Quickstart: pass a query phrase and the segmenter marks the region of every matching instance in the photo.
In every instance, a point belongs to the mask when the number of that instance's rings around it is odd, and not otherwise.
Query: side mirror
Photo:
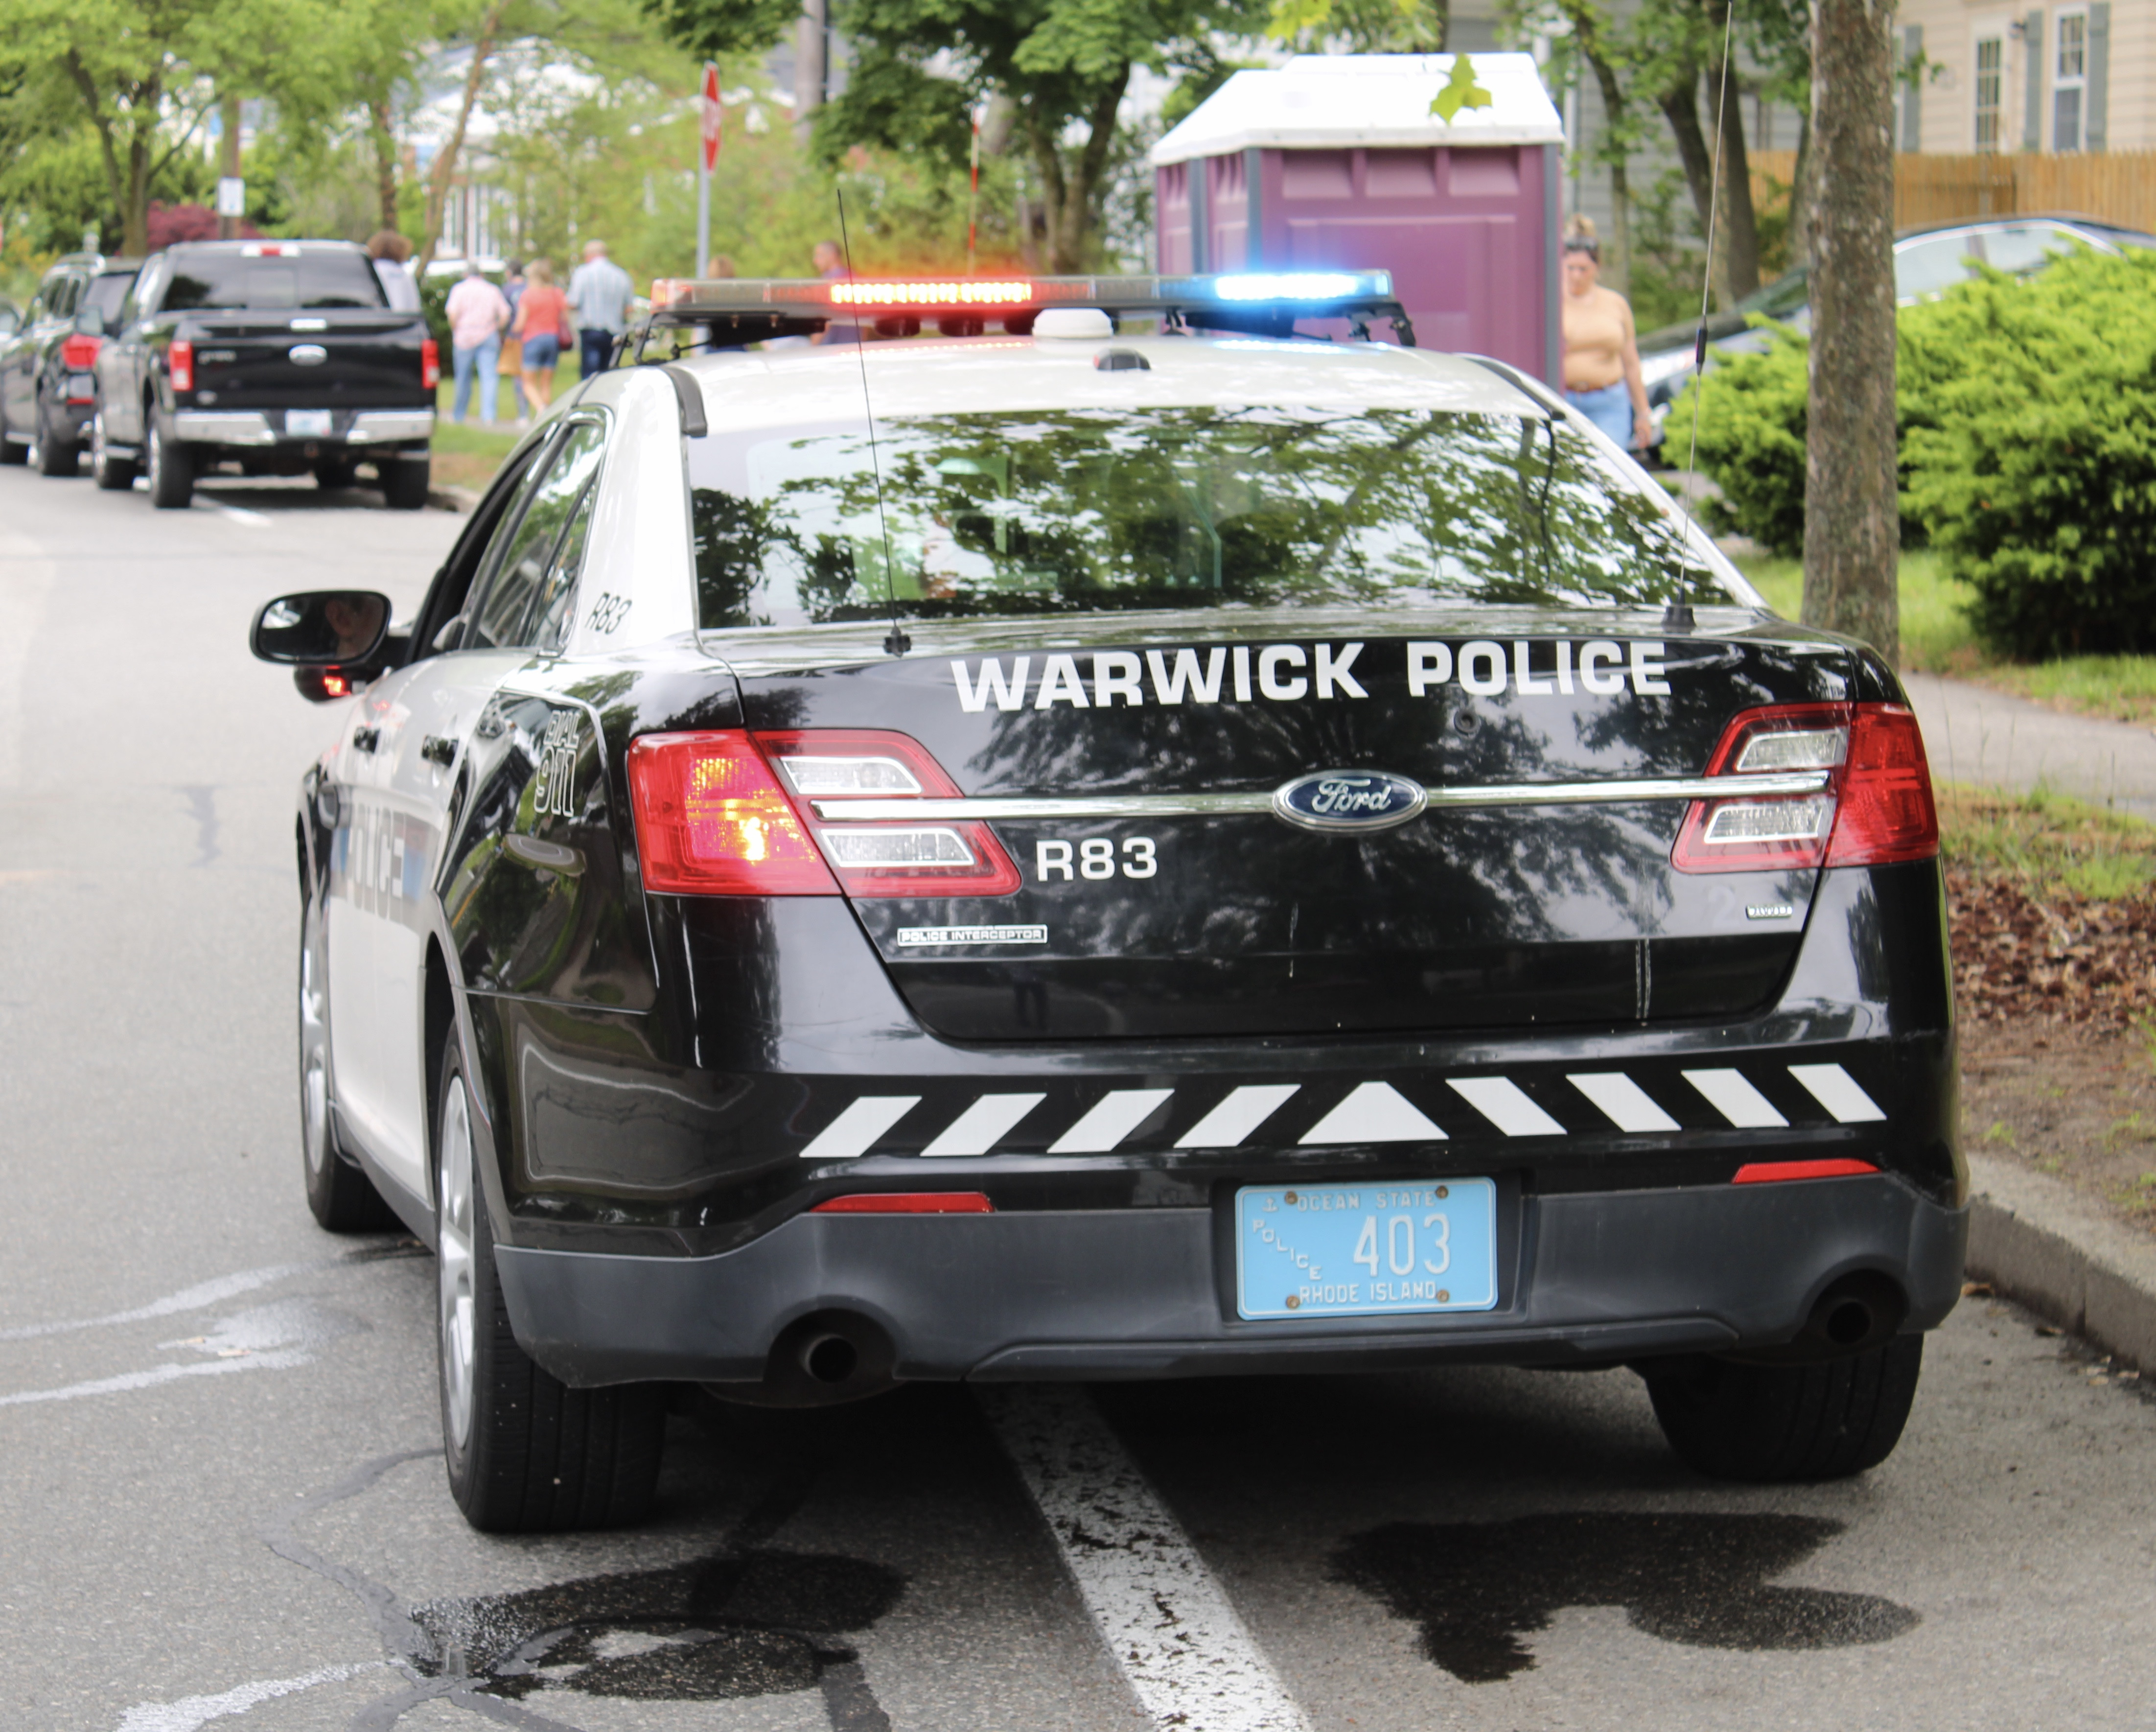
[[[280,598],[264,607],[255,617],[250,635],[250,649],[257,659],[300,667],[363,667],[382,648],[390,623],[391,604],[387,597],[372,591],[305,592]]]
[[[105,312],[95,307],[88,307],[79,311],[73,320],[73,329],[76,334],[102,337],[106,335],[110,328]]]

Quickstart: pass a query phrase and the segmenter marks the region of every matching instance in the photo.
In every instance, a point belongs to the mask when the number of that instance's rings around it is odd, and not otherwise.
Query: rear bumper
[[[1791,1339],[1829,1282],[1860,1270],[1887,1275],[1907,1295],[1907,1330],[1936,1326],[1958,1298],[1968,1216],[1885,1177],[1524,1197],[1512,1234],[1499,1309],[1471,1314],[1247,1323],[1227,1303],[1219,1207],[1027,1211],[964,1216],[799,1215],[735,1251],[695,1259],[497,1247],[497,1263],[516,1338],[547,1370],[577,1385],[663,1378],[745,1383],[762,1377],[775,1337],[798,1318],[835,1309],[873,1320],[893,1342],[900,1378],[1024,1380],[1374,1370],[1460,1361],[1524,1365],[1604,1364],[1674,1353],[1764,1349]]]
[[[294,434],[287,430],[287,411],[182,409],[173,414],[175,433],[186,442],[241,448],[259,448],[286,444],[376,445],[423,441],[431,439],[434,417],[432,409],[331,411],[331,434]]]

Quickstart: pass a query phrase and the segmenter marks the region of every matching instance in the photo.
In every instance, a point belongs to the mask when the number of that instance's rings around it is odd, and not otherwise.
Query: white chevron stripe
[[[838,1118],[800,1152],[802,1159],[850,1159],[863,1154],[921,1098],[917,1095],[891,1097],[861,1097],[851,1102]]]
[[[1177,1148],[1235,1148],[1298,1091],[1301,1085],[1241,1086],[1236,1088],[1177,1142]]]
[[[1564,1134],[1564,1128],[1508,1079],[1499,1077],[1448,1078],[1448,1086],[1509,1137]]]
[[[1887,1116],[1840,1065],[1831,1064],[1789,1066],[1789,1073],[1817,1099],[1835,1120],[1842,1123],[1883,1121]]]
[[[983,1095],[973,1102],[921,1152],[927,1156],[974,1156],[985,1154],[1046,1097],[1042,1092]]]
[[[1628,1076],[1622,1073],[1569,1073],[1567,1078],[1622,1131],[1635,1133],[1676,1131],[1681,1127]]]
[[[1299,1140],[1302,1145],[1445,1140],[1447,1134],[1394,1088],[1383,1082],[1360,1084]]]
[[[1173,1092],[1169,1089],[1112,1091],[1106,1095],[1049,1148],[1049,1154],[1106,1153],[1112,1150]]]
[[[1683,1075],[1733,1126],[1744,1128],[1783,1128],[1789,1121],[1736,1069],[1685,1070]]]

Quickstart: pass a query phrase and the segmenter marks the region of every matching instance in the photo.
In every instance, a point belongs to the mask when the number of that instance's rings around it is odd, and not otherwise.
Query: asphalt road
[[[250,609],[280,589],[353,582],[413,603],[460,520],[293,488],[208,489],[187,513],[0,470],[0,1169],[8,1221],[0,1272],[0,1727],[121,1732],[506,1725],[585,1729],[1260,1729],[1949,1728],[2146,1727],[2156,1668],[2156,1403],[2005,1305],[1972,1298],[1934,1339],[1912,1429],[1888,1464],[1856,1483],[1762,1492],[1701,1482],[1668,1455],[1632,1376],[1471,1370],[1337,1380],[997,1393],[925,1387],[829,1415],[683,1414],[657,1517],[637,1532],[533,1540],[475,1536],[448,1499],[437,1452],[430,1258],[407,1241],[321,1235],[302,1202],[295,1099],[293,783],[334,720],[244,651]]]

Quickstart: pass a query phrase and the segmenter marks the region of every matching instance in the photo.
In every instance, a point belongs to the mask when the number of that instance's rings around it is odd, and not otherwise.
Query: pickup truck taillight
[[[63,367],[71,372],[86,372],[92,367],[103,341],[96,335],[77,333],[68,337],[62,343],[60,352]]]
[[[177,392],[192,392],[194,387],[192,342],[189,340],[175,338],[170,342],[168,352],[168,373],[172,389]]]
[[[439,388],[441,374],[438,343],[435,339],[429,337],[423,340],[421,349],[422,383],[424,388],[432,391]]]

